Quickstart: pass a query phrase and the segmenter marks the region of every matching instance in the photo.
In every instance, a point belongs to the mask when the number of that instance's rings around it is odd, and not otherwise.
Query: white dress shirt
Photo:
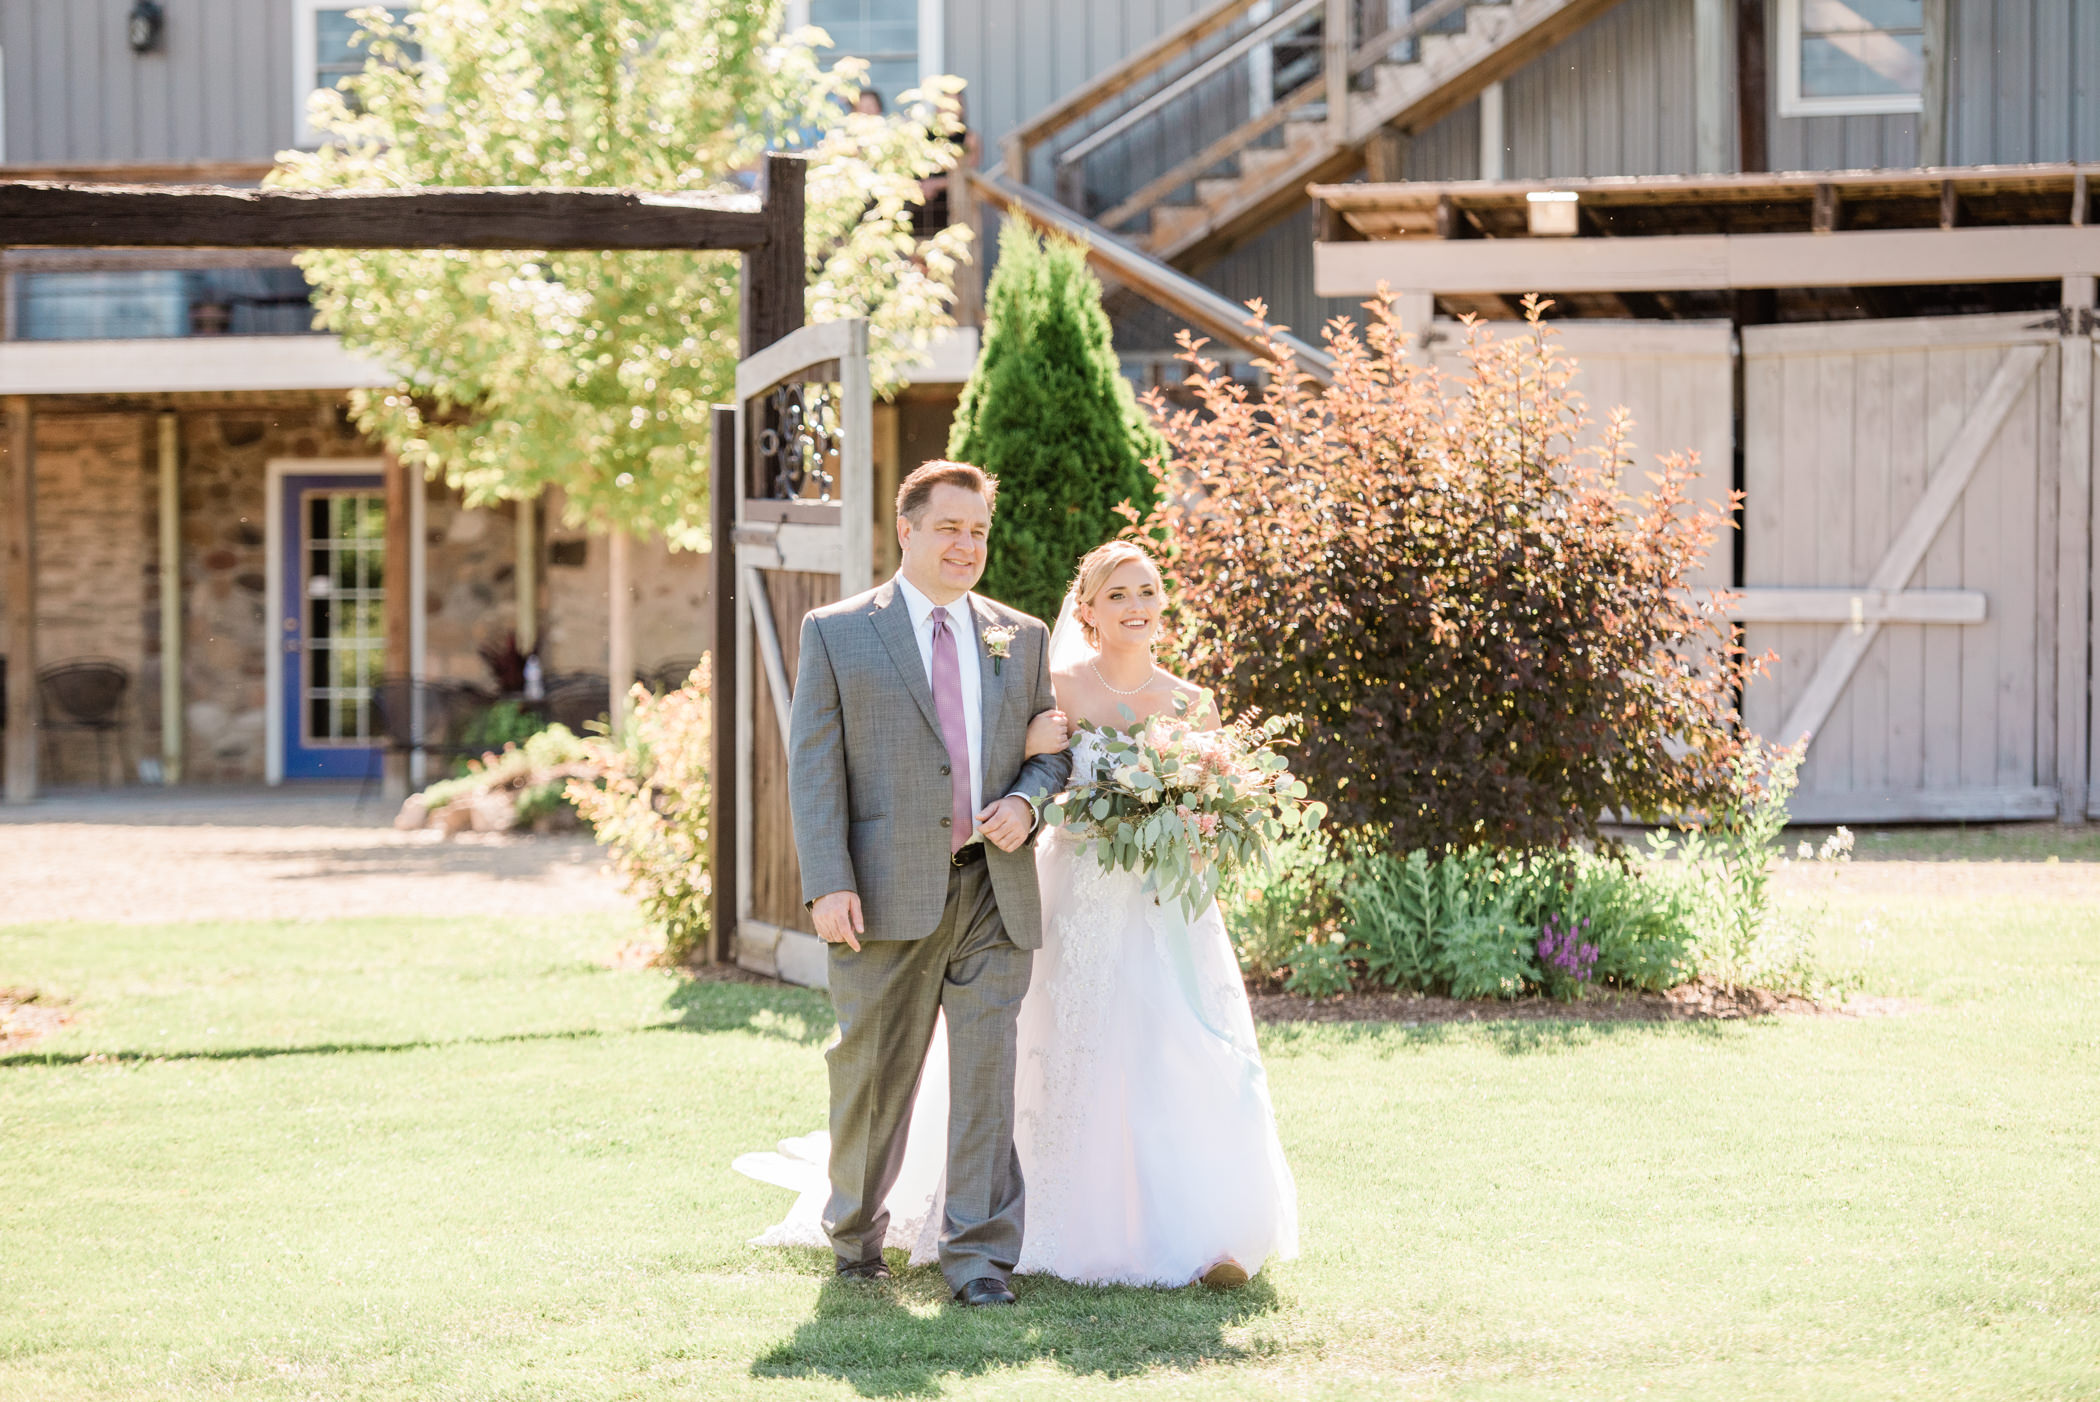
[[[966,747],[969,760],[971,807],[973,815],[984,810],[982,729],[983,692],[976,618],[970,607],[968,594],[946,606],[949,627],[955,643],[965,716]],[[905,600],[929,690],[933,687],[933,628],[932,613],[936,605],[899,573],[894,580]]]

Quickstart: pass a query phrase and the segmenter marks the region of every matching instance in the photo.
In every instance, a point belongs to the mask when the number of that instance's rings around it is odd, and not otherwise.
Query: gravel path
[[[321,792],[239,791],[128,792],[44,800],[19,808],[0,807],[0,925],[73,921],[131,923],[401,915],[547,915],[627,909],[596,845],[586,838],[463,835],[446,842],[433,832],[396,832],[390,825],[392,807],[375,796],[360,807],[353,790]]]

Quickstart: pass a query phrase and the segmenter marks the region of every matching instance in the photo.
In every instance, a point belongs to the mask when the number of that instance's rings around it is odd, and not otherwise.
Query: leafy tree
[[[1121,504],[1148,518],[1157,504],[1158,487],[1146,461],[1164,456],[1165,446],[1120,372],[1099,287],[1077,243],[1054,237],[1045,240],[1023,218],[1008,219],[1000,238],[1000,258],[987,292],[984,351],[961,397],[948,448],[950,458],[981,466],[1000,480],[996,543],[982,586],[987,594],[1040,617],[1054,618],[1080,556],[1125,530]]]
[[[1626,812],[1643,821],[1727,810],[1736,800],[1737,690],[1752,669],[1734,639],[1723,595],[1696,593],[1688,583],[1724,520],[1686,498],[1693,468],[1682,456],[1664,459],[1653,491],[1634,503],[1622,493],[1628,417],[1615,411],[1594,448],[1580,448],[1591,424],[1569,383],[1575,370],[1530,302],[1530,333],[1497,341],[1469,326],[1466,376],[1453,382],[1406,360],[1403,330],[1389,297],[1373,299],[1363,331],[1340,317],[1327,330],[1333,382],[1311,388],[1261,322],[1271,375],[1267,388],[1250,394],[1184,335],[1194,408],[1164,417],[1182,489],[1163,511],[1176,549],[1188,668],[1233,708],[1302,715],[1306,730],[1293,766],[1346,827],[1382,829],[1391,849],[1448,853],[1477,845],[1540,849],[1602,839],[1603,819]]]
[[[894,118],[847,113],[866,66],[851,60],[826,71],[813,56],[814,31],[782,39],[775,0],[426,0],[401,19],[376,6],[355,12],[370,48],[365,71],[313,99],[312,123],[330,139],[317,152],[283,152],[271,182],[281,187],[546,186],[626,187],[658,192],[731,190],[727,174],[752,168],[768,148],[810,151],[807,193],[808,313],[812,320],[867,315],[878,388],[949,318],[954,267],[967,256],[967,231],[956,226],[916,249],[909,228],[920,180],[954,165],[958,82],[942,78]],[[669,252],[308,251],[299,261],[316,287],[321,322],[355,350],[400,371],[401,385],[352,396],[359,427],[478,504],[563,487],[571,516],[699,547],[706,538],[709,405],[732,398],[740,279],[736,254]]]

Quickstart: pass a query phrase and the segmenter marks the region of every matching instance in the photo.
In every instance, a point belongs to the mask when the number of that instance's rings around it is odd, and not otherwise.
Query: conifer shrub
[[[1162,455],[1165,447],[1120,372],[1099,285],[1076,242],[1045,236],[1016,216],[1001,231],[999,262],[987,290],[985,341],[980,359],[962,394],[947,449],[950,458],[980,466],[1000,479],[994,547],[980,590],[1039,618],[1053,619],[1080,556],[1120,533],[1127,523],[1119,504],[1149,515],[1157,502],[1157,482],[1145,463]]]
[[[1265,388],[1236,384],[1183,333],[1193,408],[1175,411],[1150,396],[1174,458],[1176,491],[1160,513],[1176,555],[1183,664],[1234,712],[1297,713],[1304,726],[1292,766],[1343,829],[1378,833],[1387,850],[1445,854],[1485,846],[1519,852],[1610,842],[1600,827],[1606,816],[1651,821],[1717,812],[1729,805],[1739,741],[1734,697],[1750,671],[1727,620],[1725,595],[1694,590],[1689,579],[1723,524],[1718,512],[1687,500],[1693,462],[1668,457],[1638,502],[1623,494],[1628,418],[1619,410],[1585,450],[1590,421],[1536,300],[1529,304],[1530,333],[1494,340],[1468,326],[1465,374],[1451,378],[1405,359],[1406,340],[1389,297],[1368,302],[1364,329],[1340,317],[1325,332],[1334,378],[1324,387],[1302,375],[1252,303],[1271,374]]]

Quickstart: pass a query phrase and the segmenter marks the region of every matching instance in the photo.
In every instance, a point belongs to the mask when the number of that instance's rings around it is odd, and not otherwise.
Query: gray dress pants
[[[879,1258],[889,1222],[884,1203],[901,1167],[912,1104],[938,1012],[945,1010],[949,1049],[951,1105],[948,1133],[945,1219],[939,1237],[940,1267],[952,1290],[982,1276],[1005,1280],[1018,1260],[1023,1230],[1023,1182],[1013,1140],[1017,1013],[1029,983],[1032,955],[1010,943],[984,865],[979,862],[951,869],[942,921],[930,937],[909,941],[867,941],[858,952],[840,943],[829,946],[830,991],[842,1033],[827,1055],[830,1087],[831,1187],[824,1223],[842,1267]]]

